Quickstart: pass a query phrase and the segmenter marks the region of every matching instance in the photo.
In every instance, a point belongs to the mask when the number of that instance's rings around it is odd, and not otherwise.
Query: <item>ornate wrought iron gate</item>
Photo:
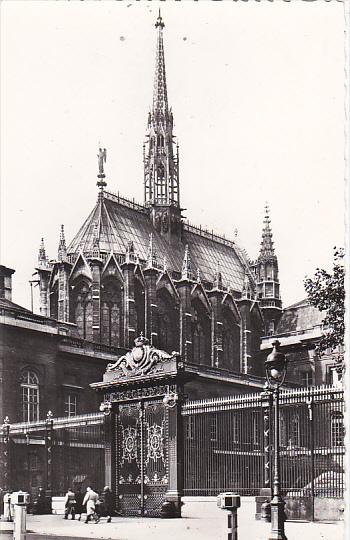
[[[116,413],[116,497],[118,503],[118,510],[124,515],[136,515],[159,516],[161,508],[168,486],[168,461],[167,448],[168,416],[166,408],[161,400],[152,400],[119,404]]]

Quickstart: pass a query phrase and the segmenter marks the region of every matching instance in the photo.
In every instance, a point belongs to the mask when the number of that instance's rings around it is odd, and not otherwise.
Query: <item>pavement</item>
[[[227,540],[227,512],[221,510],[216,507],[215,502],[206,503],[186,503],[183,508],[183,519],[138,518],[112,517],[112,523],[106,523],[106,519],[102,518],[99,524],[92,523],[86,524],[82,521],[64,520],[62,515],[27,516],[27,531],[26,540],[75,540],[79,538],[83,540],[99,539],[112,540],[205,540]],[[345,540],[346,536],[343,521],[329,523],[291,522],[285,522],[285,530],[288,540]],[[254,504],[250,501],[243,501],[238,513],[238,540],[268,540],[271,529],[271,524],[257,521],[254,517]],[[0,535],[2,540],[12,540],[12,534],[5,532],[7,524],[1,522]]]

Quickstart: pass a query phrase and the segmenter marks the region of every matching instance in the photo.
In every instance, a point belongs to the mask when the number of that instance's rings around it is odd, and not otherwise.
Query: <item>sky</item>
[[[165,25],[164,35],[169,103],[172,107],[180,150],[180,176],[181,204],[190,223],[203,225],[232,239],[237,228],[237,240],[253,260],[258,257],[265,202],[269,202],[276,253],[279,261],[282,302],[285,307],[305,297],[303,279],[318,267],[331,268],[333,247],[344,245],[344,16],[341,2],[184,2],[133,2],[1,2],[1,264],[14,268],[13,301],[30,308],[30,280],[36,264],[40,240],[43,235],[49,258],[56,259],[60,225],[65,225],[67,243],[72,239],[97,201],[97,153],[99,145],[107,148],[107,189],[143,202],[142,146],[146,131],[147,115],[152,102],[156,33],[154,25],[160,5]]]

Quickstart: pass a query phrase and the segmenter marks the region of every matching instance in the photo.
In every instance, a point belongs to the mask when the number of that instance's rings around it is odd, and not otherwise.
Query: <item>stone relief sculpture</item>
[[[165,360],[173,358],[179,354],[175,352],[169,354],[150,345],[148,339],[141,335],[141,336],[135,339],[135,347],[120,358],[115,363],[107,365],[107,372],[120,371],[123,376],[138,375],[144,375],[150,372],[155,365]]]

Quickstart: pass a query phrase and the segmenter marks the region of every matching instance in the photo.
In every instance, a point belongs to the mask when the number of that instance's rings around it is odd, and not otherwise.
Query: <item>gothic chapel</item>
[[[164,24],[160,14],[155,24],[157,36],[155,73],[152,108],[148,115],[146,138],[143,150],[144,174],[144,205],[139,204],[108,191],[104,168],[106,149],[99,150],[98,198],[96,204],[77,234],[67,246],[62,225],[57,260],[49,261],[42,240],[37,269],[40,281],[40,310],[42,315],[75,325],[77,337],[106,346],[132,348],[135,339],[142,334],[155,346],[169,352],[178,351],[182,360],[199,373],[210,373],[214,380],[230,381],[242,392],[247,381],[259,380],[251,391],[263,386],[263,359],[259,356],[260,336],[273,333],[281,313],[277,258],[274,252],[268,207],[265,216],[260,254],[256,261],[251,261],[236,242],[185,222],[181,216],[179,165],[179,151],[173,132],[173,114],[168,102],[163,38]]]

